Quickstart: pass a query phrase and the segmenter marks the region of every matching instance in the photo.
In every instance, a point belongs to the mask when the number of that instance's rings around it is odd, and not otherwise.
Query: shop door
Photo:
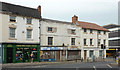
[[[56,55],[57,53],[56,57],[57,55],[56,60],[59,61],[60,59],[60,51],[56,51]]]
[[[7,63],[12,63],[13,61],[13,48],[7,48]]]
[[[84,59],[87,59],[87,50],[84,50]]]
[[[29,62],[30,61],[30,57],[29,48],[25,49],[27,48],[24,48],[24,60],[22,61],[27,62]]]

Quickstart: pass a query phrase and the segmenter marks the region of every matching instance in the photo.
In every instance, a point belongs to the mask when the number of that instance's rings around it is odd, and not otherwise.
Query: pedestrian
[[[33,51],[30,56],[31,56],[31,63],[32,63],[34,59],[34,56]]]

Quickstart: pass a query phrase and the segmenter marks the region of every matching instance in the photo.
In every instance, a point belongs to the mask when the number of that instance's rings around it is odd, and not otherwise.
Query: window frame
[[[32,39],[32,29],[27,29],[27,35],[27,39]],[[29,34],[28,32],[29,30],[30,32]]]
[[[98,30],[98,34],[101,34],[101,32],[102,31]]]
[[[16,22],[16,16],[12,15],[9,16],[9,21],[12,22]]]
[[[87,39],[84,39],[84,46],[87,45]]]
[[[71,29],[71,34],[75,34],[75,29]]]
[[[93,31],[94,30],[90,29],[90,33],[93,33]]]
[[[32,24],[32,19],[30,18],[26,18],[26,23],[28,24]],[[29,20],[29,21],[28,22],[28,20]]]
[[[86,27],[84,30],[85,34],[87,31]]]
[[[93,43],[93,39],[90,39],[90,45],[94,44]]]
[[[75,38],[71,38],[71,45],[75,45]]]
[[[53,31],[53,27],[48,27],[48,30],[46,31],[52,32]]]
[[[104,31],[104,34],[106,34],[106,31]]]
[[[12,28],[9,28],[9,38],[16,38],[16,28]],[[13,29],[15,30],[13,32]],[[11,29],[12,29],[12,32],[11,30]]]
[[[53,45],[53,37],[49,37],[48,38],[48,45]],[[49,39],[51,38],[51,40]]]
[[[98,45],[102,44],[101,43],[101,39],[98,39]]]

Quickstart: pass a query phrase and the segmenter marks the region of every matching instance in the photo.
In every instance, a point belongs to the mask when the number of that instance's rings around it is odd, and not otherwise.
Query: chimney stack
[[[41,15],[41,6],[39,4],[38,8],[37,8],[40,13],[40,17]]]
[[[76,24],[78,21],[78,16],[74,15],[72,18],[72,23]]]

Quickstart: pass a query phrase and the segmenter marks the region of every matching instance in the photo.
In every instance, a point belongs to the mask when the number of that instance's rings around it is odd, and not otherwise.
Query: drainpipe
[[[41,22],[40,24],[41,18],[39,21],[39,40],[40,50],[41,52]],[[41,53],[40,54],[41,56]],[[40,56],[40,58],[41,58],[41,57]]]

